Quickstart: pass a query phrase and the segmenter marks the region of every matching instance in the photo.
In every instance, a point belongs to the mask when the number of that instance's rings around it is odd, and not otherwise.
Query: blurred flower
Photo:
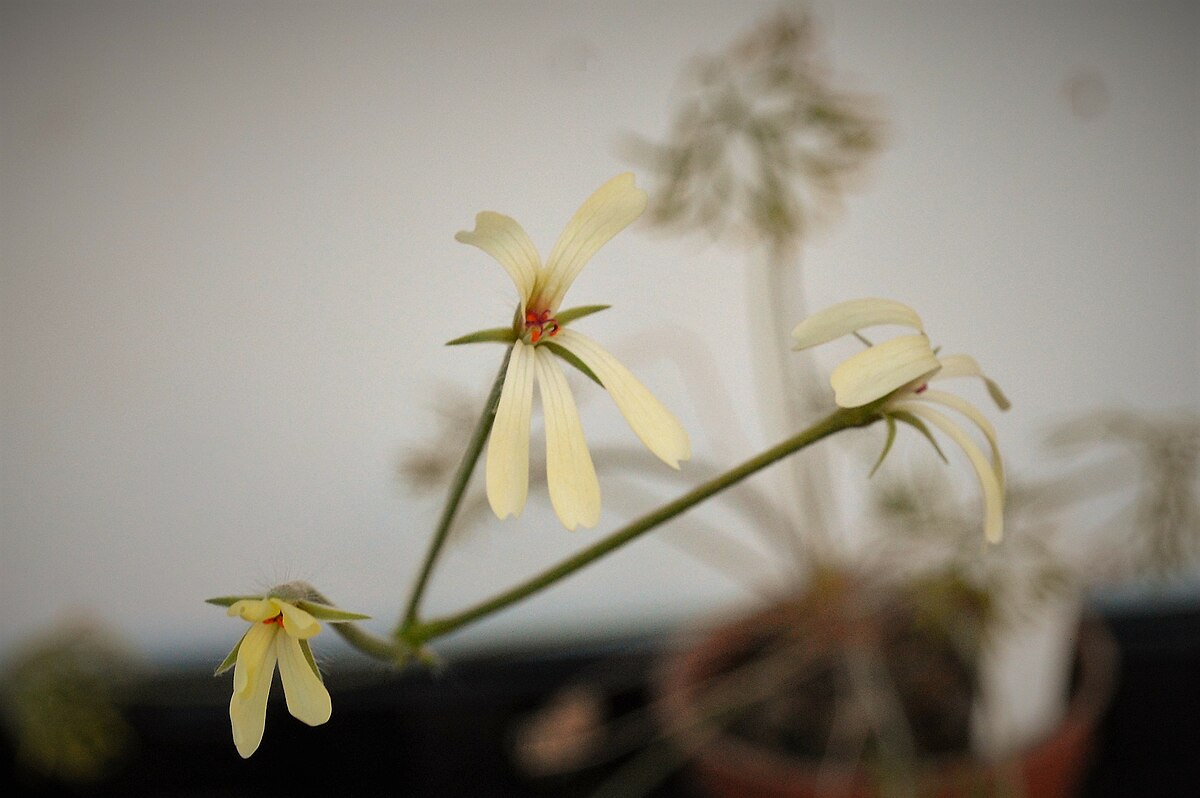
[[[951,377],[972,376],[982,378],[994,402],[1004,411],[1010,404],[998,386],[984,375],[975,359],[963,354],[939,357],[931,347],[919,316],[910,308],[897,302],[875,298],[846,301],[817,313],[800,323],[793,331],[796,349],[806,349],[852,333],[863,340],[858,331],[874,326],[897,325],[917,330],[916,334],[900,336],[867,348],[838,365],[830,378],[837,405],[848,408],[859,407],[887,397],[880,410],[889,424],[889,437],[880,460],[887,454],[894,438],[896,419],[916,428],[937,448],[926,422],[938,428],[963,450],[976,472],[985,500],[985,537],[990,542],[997,542],[1002,538],[1005,476],[994,427],[978,409],[956,395],[928,388],[931,381]],[[929,405],[938,405],[954,410],[972,422],[988,440],[990,460],[962,427]]]
[[[289,712],[298,719],[311,726],[321,725],[330,719],[331,702],[307,641],[322,631],[317,615],[332,621],[352,620],[366,617],[302,600],[290,601],[271,595],[262,598],[212,599],[209,603],[228,604],[228,614],[250,622],[251,626],[217,670],[218,675],[234,665],[234,691],[230,704],[230,714],[235,745],[242,758],[248,758],[257,750],[264,732],[267,700],[277,663]],[[272,592],[294,592],[285,587]]]
[[[488,446],[486,478],[488,501],[499,519],[522,512],[528,492],[530,422],[535,381],[539,388],[546,421],[548,487],[554,511],[567,529],[595,526],[600,514],[600,490],[578,413],[565,378],[552,355],[565,359],[604,387],[643,444],[674,469],[691,454],[688,435],[671,413],[614,357],[590,339],[565,327],[567,323],[604,307],[580,308],[559,312],[563,297],[584,265],[602,245],[640,216],[646,205],[646,194],[634,185],[634,175],[626,173],[609,181],[588,198],[570,221],[544,265],[527,234],[514,219],[491,211],[477,214],[475,230],[459,232],[455,239],[482,249],[503,265],[518,290],[519,302],[511,333],[512,349]],[[470,336],[460,340],[487,340]]]

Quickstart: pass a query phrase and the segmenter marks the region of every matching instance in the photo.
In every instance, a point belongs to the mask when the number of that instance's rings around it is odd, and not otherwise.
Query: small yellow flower
[[[1007,410],[1010,404],[998,386],[984,375],[975,359],[963,354],[939,357],[930,345],[919,316],[911,308],[891,300],[861,299],[844,302],[814,314],[794,328],[795,350],[812,347],[870,327],[886,325],[904,326],[918,331],[871,346],[838,365],[830,377],[837,405],[848,408],[859,407],[888,396],[880,411],[889,421],[889,447],[895,430],[894,420],[901,420],[919,429],[936,445],[924,423],[937,427],[960,447],[971,462],[981,486],[985,504],[985,538],[995,544],[1002,538],[1005,476],[994,427],[976,407],[952,394],[928,388],[931,381],[952,377],[972,376],[982,378],[993,400],[1001,410]],[[958,412],[972,422],[986,438],[990,449],[990,460],[962,427],[929,405],[938,405]]]
[[[530,426],[535,382],[539,389],[546,423],[548,488],[555,513],[567,529],[595,526],[600,514],[600,489],[572,395],[554,355],[572,357],[589,370],[612,397],[622,415],[646,447],[673,468],[691,456],[688,436],[677,420],[616,358],[590,339],[564,325],[574,316],[559,311],[563,298],[582,268],[601,246],[640,216],[646,205],[646,194],[634,185],[634,175],[626,173],[607,182],[583,203],[566,227],[544,265],[528,235],[514,219],[491,211],[477,214],[475,230],[459,232],[455,239],[487,252],[504,267],[518,290],[519,304],[515,317],[513,347],[488,444],[486,475],[488,502],[499,519],[520,514],[527,500]]]
[[[258,748],[264,732],[267,700],[277,663],[288,708],[293,716],[312,727],[327,722],[331,714],[331,702],[307,642],[321,631],[321,624],[313,614],[291,602],[272,596],[263,598],[240,598],[228,606],[228,615],[240,617],[251,625],[224,663],[217,670],[218,674],[234,665],[234,690],[230,705],[230,715],[235,746],[242,757],[247,758]],[[366,617],[336,611],[328,607],[342,619]]]

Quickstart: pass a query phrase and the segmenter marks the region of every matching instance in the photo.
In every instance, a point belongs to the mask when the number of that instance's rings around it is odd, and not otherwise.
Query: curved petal
[[[968,418],[977,426],[987,439],[990,449],[992,466],[1001,487],[1005,487],[1005,474],[995,429],[989,420],[975,406],[955,395],[946,392],[934,390],[927,390],[920,395],[920,400],[936,403],[955,410]]]
[[[818,312],[799,323],[792,332],[794,340],[793,348],[799,350],[825,343],[865,328],[887,324],[907,326],[921,332],[925,331],[920,318],[909,306],[892,300],[869,298],[845,301]]]
[[[985,509],[985,538],[990,543],[999,543],[1003,534],[1003,512],[1004,496],[1001,484],[991,465],[973,440],[957,425],[941,413],[929,407],[920,400],[915,399],[896,403],[895,407],[909,412],[936,426],[953,440],[966,454],[975,471],[983,493]]]
[[[240,649],[234,678],[235,688],[229,707],[232,731],[235,747],[243,758],[249,758],[259,747],[265,728],[266,706],[276,660],[274,641],[276,629],[273,625],[267,626],[260,623],[247,632]]]
[[[232,616],[238,616],[251,623],[257,623],[276,616],[280,613],[273,603],[268,599],[245,599],[237,601],[228,608],[227,615]]]
[[[985,375],[975,359],[969,355],[963,354],[957,354],[938,358],[942,365],[942,370],[936,375],[936,379],[969,376],[977,377],[983,380],[990,396],[1000,410],[1009,410],[1011,404],[999,386],[992,380]]]
[[[298,719],[311,726],[320,725],[328,721],[331,715],[331,700],[327,690],[304,655],[299,640],[288,635],[279,635],[276,639],[276,648],[281,679],[289,712]]]
[[[501,519],[521,513],[526,502],[528,489],[530,423],[532,411],[534,372],[534,348],[518,341],[513,345],[495,417],[489,438],[486,465],[486,490],[489,503],[496,516]]]
[[[599,379],[632,429],[647,448],[672,468],[679,468],[679,461],[690,459],[691,453],[689,437],[679,422],[632,374],[629,370],[607,351],[590,339],[570,329],[562,329],[554,341],[578,357]]]
[[[600,510],[600,488],[588,450],[580,419],[566,380],[550,352],[542,348],[534,348],[537,379],[545,417],[547,454],[546,472],[551,501],[557,516],[568,530],[574,530],[577,525],[592,527],[598,522]]]
[[[477,214],[475,230],[461,231],[454,236],[457,241],[477,247],[492,256],[505,268],[517,289],[523,304],[527,303],[533,291],[540,264],[540,258],[535,246],[521,226],[512,218],[495,212],[485,211]]]
[[[606,242],[638,218],[647,206],[647,194],[635,185],[633,173],[625,173],[608,181],[587,199],[568,223],[547,260],[537,291],[537,296],[533,304],[556,311],[565,294],[584,265]]]
[[[283,628],[287,635],[297,639],[307,639],[316,635],[321,631],[320,623],[308,612],[288,602],[278,599],[271,599],[283,615]]]
[[[936,372],[940,366],[925,335],[919,334],[894,338],[866,349],[839,364],[832,373],[830,381],[835,393],[835,401],[839,406],[849,408],[865,405],[919,379],[926,378]]]

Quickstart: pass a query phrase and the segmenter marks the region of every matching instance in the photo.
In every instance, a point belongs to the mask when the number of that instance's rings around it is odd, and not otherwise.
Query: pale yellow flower
[[[277,663],[289,712],[298,719],[311,726],[322,725],[331,717],[331,701],[306,642],[321,631],[321,624],[312,614],[287,601],[273,597],[258,599],[240,599],[228,607],[228,615],[240,617],[251,624],[235,650],[234,690],[230,705],[230,715],[235,746],[242,757],[249,757],[258,748],[264,732],[267,700]]]
[[[894,419],[906,422],[921,430],[933,442],[925,423],[940,429],[964,451],[975,472],[983,492],[985,508],[985,537],[990,542],[997,542],[1002,538],[1005,476],[994,427],[978,409],[956,395],[929,388],[929,383],[943,378],[969,376],[982,378],[996,406],[1005,411],[1010,405],[999,387],[984,375],[975,359],[963,354],[939,357],[931,347],[919,316],[910,308],[893,300],[861,299],[844,302],[817,313],[800,323],[793,332],[796,349],[805,349],[871,327],[887,325],[903,326],[916,330],[916,334],[904,335],[870,346],[837,366],[830,377],[837,405],[851,409],[888,397],[879,411],[889,420],[889,446],[894,430]],[[970,420],[988,441],[990,459],[962,427],[932,405],[951,409]]]
[[[646,194],[634,185],[634,175],[626,173],[607,182],[582,204],[566,227],[544,265],[528,235],[514,219],[491,211],[477,214],[475,230],[459,232],[455,240],[481,248],[504,267],[518,290],[519,304],[515,318],[515,339],[489,440],[486,464],[487,498],[494,512],[501,519],[521,513],[528,494],[529,447],[534,385],[539,389],[546,424],[547,478],[552,506],[566,529],[595,526],[600,514],[600,489],[574,400],[556,358],[565,354],[581,363],[609,393],[627,422],[648,449],[673,468],[691,456],[688,436],[674,416],[613,356],[589,338],[565,326],[570,316],[559,318],[562,299],[584,265],[602,245],[640,216],[646,205]]]

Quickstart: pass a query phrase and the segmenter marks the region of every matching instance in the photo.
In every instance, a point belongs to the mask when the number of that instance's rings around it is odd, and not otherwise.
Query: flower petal
[[[311,726],[319,725],[328,721],[331,715],[331,700],[327,690],[305,657],[299,640],[288,635],[279,635],[276,639],[276,645],[280,674],[289,711],[294,717]]]
[[[540,263],[540,256],[526,232],[513,218],[489,210],[477,214],[475,230],[461,231],[454,236],[457,241],[478,247],[498,261],[506,270],[516,287],[523,304],[529,300],[534,288]]]
[[[255,683],[262,665],[267,659],[274,637],[278,630],[275,625],[258,622],[252,625],[243,636],[236,659],[234,677],[234,694],[245,692]]]
[[[647,206],[647,194],[635,185],[633,173],[625,173],[608,181],[587,199],[568,223],[547,260],[538,288],[536,304],[553,310],[557,309],[569,287],[588,260],[610,239],[638,218]]]
[[[249,630],[243,640],[239,652],[234,678],[235,688],[229,707],[232,731],[235,747],[243,758],[249,758],[259,747],[265,727],[266,706],[276,660],[274,641],[277,628],[259,623]]]
[[[849,408],[865,405],[921,378],[926,378],[937,371],[940,365],[925,335],[919,334],[898,337],[873,346],[844,361],[836,367],[831,375],[831,384],[835,392],[835,401],[839,406]]]
[[[984,374],[975,359],[969,355],[963,354],[957,354],[938,358],[943,366],[934,379],[954,377],[971,376],[982,378],[990,396],[1000,410],[1009,410],[1011,404],[999,386]]]
[[[534,348],[518,341],[513,345],[493,425],[489,437],[486,464],[486,490],[489,503],[496,516],[501,519],[521,513],[526,501],[528,489],[530,422],[532,413],[534,370]]]
[[[998,445],[997,435],[994,427],[978,408],[954,394],[935,390],[927,390],[920,395],[921,400],[936,403],[955,410],[968,418],[977,426],[987,439],[990,448],[992,466],[1002,490],[1005,485],[1004,467]]]
[[[272,618],[279,614],[278,609],[266,598],[259,599],[245,599],[237,601],[228,608],[227,615],[232,616],[237,616],[251,623],[257,623],[267,619]]]
[[[311,614],[288,602],[275,598],[270,599],[284,616],[284,631],[290,636],[297,639],[306,639],[317,635],[321,629],[320,624]]]
[[[574,530],[577,525],[592,527],[598,522],[600,510],[600,488],[588,450],[580,419],[566,380],[550,352],[536,347],[534,353],[537,379],[545,417],[547,454],[547,477],[551,501],[557,516],[568,530]]]
[[[896,403],[895,407],[906,411],[934,425],[951,438],[965,453],[973,466],[982,489],[985,507],[985,539],[991,543],[999,543],[1003,534],[1003,513],[1004,495],[1000,480],[985,456],[972,439],[962,429],[943,414],[929,407],[918,398]]]
[[[629,370],[607,351],[587,337],[569,329],[562,329],[555,338],[555,342],[578,357],[599,379],[634,432],[648,449],[671,467],[678,469],[680,461],[689,459],[691,455],[690,443],[687,433],[678,421],[632,374]]]
[[[921,332],[925,331],[920,318],[909,306],[892,300],[868,298],[845,301],[816,313],[799,323],[792,332],[794,340],[793,348],[798,350],[816,346],[868,327],[890,324],[907,326]]]

